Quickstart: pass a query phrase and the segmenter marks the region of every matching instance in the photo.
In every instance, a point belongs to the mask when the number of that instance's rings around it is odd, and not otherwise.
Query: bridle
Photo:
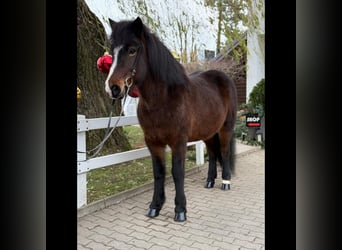
[[[126,93],[125,91],[125,95],[126,97],[130,89],[134,82],[134,80],[136,73],[136,67],[140,57],[140,50],[142,46],[143,45],[139,45],[137,48],[135,60],[134,61],[131,68],[131,76],[127,77],[125,80],[125,85],[127,88]]]
[[[81,151],[77,151],[77,153],[89,153],[94,151],[96,152],[87,159],[82,161],[85,161],[92,158],[93,158],[98,154],[103,147],[105,142],[106,142],[114,130],[116,128],[119,121],[123,114],[123,108],[125,104],[129,91],[133,84],[136,73],[136,68],[138,61],[140,57],[140,53],[139,53],[142,46],[143,45],[141,45],[137,47],[136,57],[131,68],[131,76],[127,77],[125,80],[125,85],[127,88],[124,95],[121,110],[118,118],[115,124],[109,132],[109,130],[111,122],[112,115],[114,108],[115,101],[120,98],[111,98],[113,99],[112,104],[112,108],[109,115],[109,119],[106,131],[103,140],[95,147],[85,152]]]

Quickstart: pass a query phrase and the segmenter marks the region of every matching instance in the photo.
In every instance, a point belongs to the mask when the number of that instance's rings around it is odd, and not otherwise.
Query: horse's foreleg
[[[158,216],[161,209],[165,201],[165,193],[164,189],[165,177],[165,145],[164,147],[151,145],[148,145],[151,155],[153,167],[154,185],[154,189],[153,198],[147,213],[147,216],[152,218]]]
[[[176,191],[175,202],[175,215],[174,220],[177,221],[182,222],[186,220],[186,199],[184,191],[184,176],[185,170],[184,170],[186,150],[186,143],[183,143],[176,146],[171,147],[172,151],[172,174],[175,186]]]

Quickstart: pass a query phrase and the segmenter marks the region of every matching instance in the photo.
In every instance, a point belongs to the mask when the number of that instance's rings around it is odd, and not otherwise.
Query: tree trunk
[[[77,0],[77,7],[77,85],[81,91],[81,98],[78,102],[77,110],[78,114],[84,115],[88,118],[108,117],[112,108],[111,102],[104,90],[106,75],[97,69],[97,60],[105,51],[109,51],[109,40],[102,24],[95,14],[91,12],[84,0]],[[101,153],[112,153],[132,149],[123,131],[122,127],[117,127],[109,138],[105,143]],[[92,149],[102,141],[106,129],[87,131],[87,150]],[[116,101],[113,112],[113,116],[119,115],[121,110],[121,103]]]

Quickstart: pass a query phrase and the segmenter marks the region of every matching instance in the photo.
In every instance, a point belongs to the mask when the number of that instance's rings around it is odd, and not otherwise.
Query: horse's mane
[[[153,80],[162,82],[169,85],[183,85],[187,84],[188,78],[185,71],[184,67],[175,59],[169,50],[160,40],[155,34],[151,33],[147,27],[143,24],[143,33],[145,40],[148,60]]]

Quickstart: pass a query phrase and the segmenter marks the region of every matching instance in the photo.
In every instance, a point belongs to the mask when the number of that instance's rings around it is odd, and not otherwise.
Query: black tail
[[[230,145],[229,156],[228,155],[229,159],[229,162],[230,170],[232,174],[235,174],[235,166],[236,150],[236,142],[235,137],[233,134],[232,137],[230,141]]]
[[[235,136],[233,134],[231,139],[229,147],[230,149],[228,155],[228,160],[231,174],[235,174],[235,170],[236,146]],[[220,135],[216,134],[214,136],[214,151],[218,161],[219,161],[221,168],[222,166],[222,158],[220,146],[219,136]]]
[[[213,138],[214,142],[214,151],[215,155],[221,166],[222,168],[222,161],[221,148],[220,144],[219,137],[218,133],[216,133]]]

